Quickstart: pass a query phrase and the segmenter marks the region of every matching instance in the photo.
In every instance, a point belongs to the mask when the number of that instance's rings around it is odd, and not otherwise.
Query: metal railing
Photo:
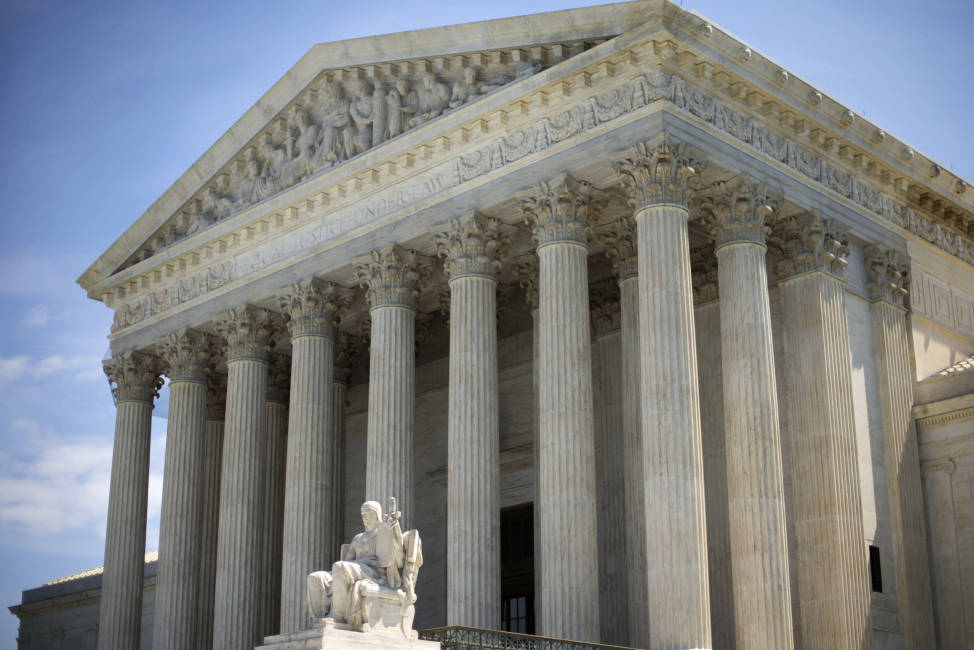
[[[450,626],[427,629],[419,631],[420,639],[440,642],[442,650],[593,650],[600,649],[631,650],[620,646],[582,642],[503,631],[459,626]]]

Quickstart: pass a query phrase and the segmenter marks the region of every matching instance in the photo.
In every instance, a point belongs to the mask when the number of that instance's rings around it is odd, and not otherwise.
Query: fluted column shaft
[[[595,354],[593,361],[595,427],[596,435],[597,507],[599,566],[600,642],[615,645],[628,644],[628,605],[627,574],[630,570],[627,564],[625,532],[630,522],[625,513],[625,501],[624,466],[625,461],[622,404],[622,342],[619,324],[619,314],[606,311],[607,304],[603,303],[601,310],[594,310]],[[611,304],[608,308],[614,310],[619,305]]]
[[[696,304],[694,312],[698,361],[703,458],[707,507],[706,514],[707,522],[709,581],[713,647],[734,650],[735,645],[733,598],[732,563],[729,528],[727,468],[724,428],[723,395],[721,367],[720,306],[716,300]]]
[[[639,285],[637,275],[619,276],[621,322],[622,422],[624,434],[623,462],[625,515],[625,546],[627,573],[628,644],[632,647],[649,647],[649,628],[645,605],[648,599],[646,575],[646,526],[638,523],[645,513],[640,395],[639,310]]]
[[[491,277],[469,275],[451,279],[448,427],[448,463],[447,624],[497,629],[500,625],[499,417],[496,324],[496,280]]]
[[[221,322],[221,332],[228,341],[227,361],[228,379],[218,538],[217,574],[213,645],[216,650],[249,650],[260,641],[261,564],[263,549],[263,522],[265,491],[263,464],[266,449],[264,431],[267,384],[268,324],[266,314],[250,309],[233,312]]]
[[[141,624],[148,487],[151,416],[155,392],[158,387],[158,375],[154,360],[137,353],[127,353],[104,363],[110,382],[115,383],[116,418],[106,535],[104,568],[99,616],[99,650],[122,650],[139,647]]]
[[[424,277],[429,275],[429,267],[413,252],[394,246],[371,253],[371,259],[357,267],[370,306],[371,330],[366,465],[366,497],[385,506],[389,497],[396,497],[406,526],[412,522],[413,498],[415,379],[415,298]]]
[[[738,648],[792,648],[793,640],[780,437],[764,246],[750,242],[734,242],[717,248],[720,292],[721,347],[728,477],[728,499],[730,522],[736,634]]]
[[[799,556],[799,596],[803,649],[859,648],[864,650],[872,646],[869,618],[870,604],[852,395],[850,342],[843,282],[829,273],[815,271],[779,280],[783,322],[783,335],[790,362],[784,364],[788,399],[784,413],[791,446],[793,516]]]
[[[573,531],[593,531],[597,529],[591,342],[587,262],[588,251],[585,227],[596,215],[601,199],[591,186],[563,175],[518,197],[538,239],[539,277],[538,351],[539,377],[539,450],[538,493],[542,506],[539,513],[541,581],[541,635],[581,641],[599,641],[599,624],[597,535],[566,532],[565,523],[571,521]]]
[[[292,350],[284,506],[283,563],[281,575],[280,632],[287,633],[304,629],[308,623],[305,602],[306,576],[313,571],[329,569],[338,556],[330,554],[333,531],[336,527],[333,494],[335,489],[334,462],[334,416],[331,390],[334,368],[334,319],[349,297],[336,285],[309,279],[293,286],[280,299],[291,332]]]
[[[345,407],[347,388],[347,382],[336,375],[332,383],[333,436],[332,443],[332,481],[333,489],[331,493],[333,526],[326,553],[327,557],[339,558],[341,546],[344,542],[344,510],[345,488],[344,458],[345,450]]]
[[[596,590],[598,571],[596,535],[565,534],[564,522],[575,521],[575,529],[596,530],[593,397],[588,298],[587,248],[573,243],[552,243],[540,248],[539,319],[539,432],[540,454],[539,489],[544,506],[540,513],[542,575],[543,635],[582,641],[597,641],[599,637],[599,607]]]
[[[158,577],[154,604],[153,647],[165,650],[193,650],[195,646],[200,558],[200,540],[202,508],[203,451],[207,402],[207,384],[203,365],[205,338],[193,332],[181,332],[170,337],[158,350],[169,364],[170,395],[159,542]]]
[[[220,491],[224,429],[224,414],[226,395],[226,376],[211,373],[209,377],[208,409],[204,436],[200,547],[199,587],[196,646],[198,650],[210,650],[213,646],[213,618],[215,598]]]
[[[499,400],[496,321],[497,309],[497,254],[511,238],[496,220],[474,213],[450,220],[449,229],[433,237],[450,279],[450,334],[448,424],[447,624],[497,629],[501,623],[499,476]]]
[[[650,639],[650,648],[710,648],[710,631],[705,513],[700,419],[686,207],[679,205],[649,205],[636,214],[639,257],[639,308],[643,458],[645,511],[642,519],[647,527],[647,562]]]
[[[869,285],[877,365],[877,371],[886,456],[886,462],[900,626],[905,648],[909,650],[935,647],[935,635],[917,436],[912,414],[914,375],[912,363],[906,310],[902,306],[906,292],[905,287],[909,272],[907,263],[895,253],[879,246],[872,246],[866,252],[870,275]]]
[[[267,636],[279,633],[281,629],[281,600],[283,587],[282,572],[282,557],[284,522],[285,481],[288,435],[288,421],[287,392],[279,386],[268,390],[268,398],[265,404],[265,446],[264,471],[265,497],[263,521],[263,549],[261,569],[261,581],[263,593],[261,601],[261,636]]]

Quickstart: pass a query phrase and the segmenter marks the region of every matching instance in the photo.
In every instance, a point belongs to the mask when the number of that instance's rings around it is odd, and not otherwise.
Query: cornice
[[[966,237],[899,200],[899,187],[915,178],[885,184],[874,162],[852,155],[854,144],[826,125],[821,103],[785,109],[770,107],[756,99],[774,99],[753,84],[771,82],[746,80],[743,72],[699,66],[701,55],[673,47],[673,36],[656,32],[649,41],[629,34],[605,43],[455,111],[292,188],[92,287],[92,292],[112,307],[132,312],[115,329],[125,328],[245,279],[236,275],[233,258],[249,248],[286,237],[290,232],[307,232],[307,241],[255,265],[265,269],[344,231],[345,224],[328,223],[328,216],[354,208],[351,227],[366,227],[367,221],[503,168],[508,164],[662,100],[838,194],[886,223],[906,230],[958,258],[974,265],[974,244]],[[313,233],[306,230],[309,223],[323,224]],[[799,83],[790,76],[782,86]]]

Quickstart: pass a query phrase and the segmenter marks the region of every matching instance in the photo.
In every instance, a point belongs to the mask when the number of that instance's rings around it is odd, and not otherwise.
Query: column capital
[[[220,373],[211,368],[207,373],[207,393],[206,397],[207,407],[207,412],[206,419],[210,420],[219,421],[225,420],[225,414],[228,374]]]
[[[816,211],[810,211],[782,219],[777,222],[768,241],[769,245],[781,253],[782,258],[775,266],[779,281],[814,271],[819,271],[830,274],[842,280],[849,253],[849,234],[834,219],[821,217]]]
[[[450,219],[447,231],[432,234],[431,238],[439,256],[444,258],[444,266],[450,280],[466,276],[483,276],[496,280],[500,265],[499,257],[505,253],[513,241],[514,228],[502,223],[497,219],[472,212],[464,216]]]
[[[514,266],[515,270],[515,274],[521,287],[525,290],[525,299],[531,310],[538,309],[539,291],[538,293],[539,274],[538,261],[536,255],[532,254],[517,258]]]
[[[956,464],[953,459],[949,457],[921,463],[921,478],[925,478],[934,473],[942,472],[948,476],[952,475],[956,469]]]
[[[291,356],[278,353],[269,353],[268,360],[267,401],[287,405],[289,401],[290,382],[291,374]]]
[[[624,216],[609,224],[604,230],[599,232],[599,236],[605,247],[606,257],[613,261],[613,268],[621,281],[638,275],[637,243],[635,222],[632,216]]]
[[[278,324],[274,322],[268,311],[248,305],[243,307],[229,310],[217,318],[217,329],[221,337],[226,341],[227,347],[226,357],[228,362],[245,359],[250,359],[265,362],[271,346],[279,331]]]
[[[690,250],[691,266],[691,275],[694,306],[719,301],[718,268],[717,260],[712,244]]]
[[[765,246],[766,239],[781,204],[781,197],[769,189],[764,183],[752,180],[745,175],[741,174],[727,181],[720,181],[702,191],[694,207],[699,209],[711,236],[715,241],[715,247],[718,251],[722,246],[733,243],[752,243]]]
[[[680,142],[668,142],[664,141],[655,147],[645,142],[638,142],[627,151],[627,157],[613,162],[612,167],[620,179],[635,213],[653,205],[674,204],[687,207],[702,165],[701,161],[693,160],[686,145]]]
[[[206,369],[209,359],[210,341],[207,333],[184,328],[170,335],[157,346],[157,353],[164,361],[167,367],[166,373],[172,381],[190,381],[205,383],[206,379]]]
[[[532,228],[539,248],[552,243],[575,243],[587,247],[587,236],[591,223],[597,221],[601,209],[606,202],[604,193],[585,181],[579,181],[567,174],[560,174],[548,182],[542,182],[530,190],[519,192],[516,196],[527,224]]]
[[[881,244],[872,244],[865,249],[865,253],[868,279],[867,284],[867,291],[871,300],[875,302],[886,302],[898,308],[904,308],[908,290],[910,266],[906,257],[901,253]]]
[[[327,282],[314,277],[293,284],[286,290],[281,292],[278,297],[282,310],[287,319],[287,327],[293,339],[303,336],[320,336],[331,337],[339,319],[352,302],[353,291],[332,282]]]
[[[151,405],[163,383],[161,376],[161,363],[158,357],[132,351],[117,355],[103,362],[103,369],[108,378],[113,397],[116,403],[130,401],[147,403]]]
[[[596,336],[600,337],[609,334],[621,331],[621,312],[619,298],[619,289],[617,283],[611,279],[592,284],[590,291],[590,308],[592,323]]]
[[[431,261],[428,257],[393,244],[383,249],[370,251],[369,257],[356,265],[356,275],[361,286],[366,289],[366,297],[372,309],[389,306],[397,306],[415,310],[415,300],[418,296],[420,289],[432,273]]]

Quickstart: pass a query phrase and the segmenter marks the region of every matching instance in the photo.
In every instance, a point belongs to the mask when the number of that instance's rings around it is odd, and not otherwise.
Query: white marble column
[[[337,557],[331,554],[331,538],[337,521],[333,503],[334,419],[331,387],[334,361],[334,324],[340,310],[348,301],[348,292],[333,283],[311,279],[297,283],[279,297],[282,309],[288,320],[292,346],[292,357],[284,506],[283,559],[281,585],[281,632],[288,633],[304,629],[309,623],[305,609],[305,592],[306,576],[313,571],[328,570]]]
[[[199,588],[196,644],[197,650],[210,650],[213,646],[213,614],[214,610],[217,560],[217,539],[219,519],[220,483],[222,464],[227,375],[212,371],[216,364],[211,361],[211,370],[208,374],[207,411],[204,438],[200,546]]]
[[[626,533],[629,522],[625,513],[625,445],[623,423],[623,376],[621,318],[618,287],[613,277],[593,286],[590,295],[594,336],[593,355],[593,402],[594,406],[599,567],[600,643],[625,646],[629,641],[627,576]]]
[[[538,257],[532,253],[515,261],[515,273],[519,283],[525,292],[525,298],[532,317],[532,444],[534,473],[532,486],[534,498],[532,510],[533,519],[534,595],[535,630],[543,630],[541,598],[543,575],[542,576],[541,546],[539,542],[542,535],[540,528],[541,496],[539,490],[540,447],[539,438],[540,429],[539,412],[539,366],[538,362],[539,344],[538,281]]]
[[[640,411],[639,293],[636,227],[633,218],[626,216],[616,221],[602,236],[608,257],[613,260],[613,269],[617,273],[619,289],[621,349],[621,382],[623,441],[623,486],[625,527],[626,589],[627,625],[628,639],[619,645],[627,644],[632,647],[650,647],[649,623],[646,611],[648,597],[646,575],[646,526],[636,524],[644,517],[645,509],[642,433]]]
[[[872,647],[867,559],[862,512],[852,391],[851,353],[843,274],[848,253],[848,234],[838,229],[837,224],[814,213],[803,213],[778,222],[773,242],[782,255],[776,267],[782,312],[782,336],[788,359],[783,363],[787,400],[782,409],[784,431],[789,437],[792,504],[800,574],[798,584],[803,648],[807,650],[841,648],[866,650]]]
[[[448,230],[432,237],[439,253],[444,259],[450,290],[450,330],[448,428],[447,589],[447,624],[498,629],[501,621],[499,471],[499,414],[496,317],[497,274],[500,264],[498,257],[510,243],[511,230],[494,219],[474,213],[450,220]]]
[[[208,343],[206,334],[183,330],[170,336],[157,350],[168,366],[169,386],[169,408],[159,542],[159,557],[153,621],[153,647],[163,650],[194,650],[198,610],[202,497],[203,462],[207,389],[205,367]]]
[[[914,376],[906,311],[904,305],[909,273],[908,261],[897,252],[880,245],[873,245],[866,250],[867,270],[869,274],[868,290],[872,301],[872,313],[886,462],[900,626],[905,648],[909,650],[934,647],[935,637],[917,436],[912,415]]]
[[[344,534],[345,480],[345,413],[347,389],[353,366],[364,348],[365,339],[343,332],[339,332],[336,339],[334,372],[332,385],[333,431],[332,447],[333,451],[332,475],[333,479],[331,492],[334,524],[327,552],[328,557],[339,558],[341,545],[347,541]]]
[[[641,143],[630,150],[629,157],[614,164],[634,207],[638,246],[639,323],[641,412],[645,510],[643,516],[634,515],[633,525],[647,525],[647,585],[650,648],[711,648],[706,532],[701,435],[687,221],[688,181],[696,174],[689,160],[678,148],[664,143],[653,149]]]
[[[262,598],[260,616],[262,637],[281,633],[282,568],[282,555],[284,531],[285,479],[288,439],[288,407],[291,370],[291,358],[281,354],[270,354],[268,366],[267,393],[265,408],[265,445],[264,480],[263,549],[261,571]]]
[[[935,613],[937,639],[940,648],[969,648],[966,619],[970,614],[965,610],[963,556],[970,551],[958,537],[953,479],[958,465],[950,457],[924,462],[921,468],[927,511],[927,519],[930,550],[933,600],[936,604]]]
[[[265,442],[264,435],[268,353],[274,328],[266,311],[248,306],[228,311],[218,322],[219,333],[227,342],[228,381],[221,488],[213,646],[215,650],[248,650],[260,642],[261,563],[263,550],[264,466]]]
[[[717,260],[711,245],[691,252],[695,331],[697,353],[706,508],[707,536],[712,643],[714,648],[732,650],[736,647],[735,640],[728,501],[727,464],[725,443],[720,328],[720,310],[717,280]]]
[[[396,497],[405,527],[412,526],[413,497],[415,378],[415,300],[421,286],[431,271],[428,258],[397,246],[392,246],[372,252],[368,260],[357,265],[356,271],[370,305],[371,331],[366,467],[366,498],[380,503],[385,510],[389,497]]]
[[[589,319],[586,229],[600,202],[591,186],[563,174],[529,192],[517,195],[525,214],[538,239],[539,273],[539,455],[540,537],[534,541],[541,547],[541,635],[595,643],[599,639],[598,566],[596,535],[573,533],[597,530],[591,352]],[[571,530],[566,530],[566,522],[572,522]]]
[[[116,422],[111,475],[99,622],[98,649],[103,650],[119,650],[139,647],[142,606],[151,419],[153,400],[162,384],[159,377],[160,365],[157,359],[137,352],[127,352],[104,362],[104,370],[112,385],[116,406]]]
[[[766,264],[766,221],[774,216],[775,206],[764,187],[741,176],[726,183],[719,183],[708,191],[703,202],[704,217],[715,239],[720,293],[721,346],[726,450],[736,635],[737,648],[779,650],[794,647],[781,450]]]

